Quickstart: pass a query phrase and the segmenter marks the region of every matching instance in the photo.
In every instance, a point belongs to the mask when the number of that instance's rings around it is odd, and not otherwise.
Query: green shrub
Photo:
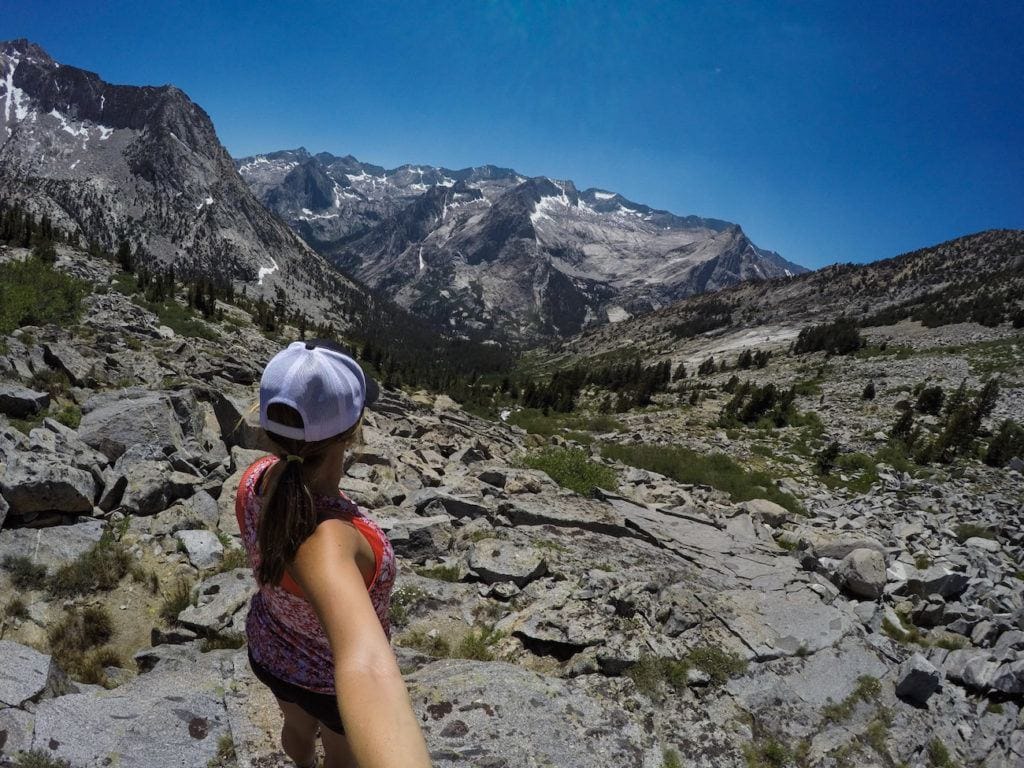
[[[123,544],[115,538],[112,531],[106,529],[97,543],[77,559],[60,567],[47,581],[47,589],[56,597],[69,597],[86,594],[97,591],[108,591],[114,588],[128,571],[131,564],[131,558]]]
[[[67,393],[71,385],[71,383],[67,375],[64,371],[56,371],[48,368],[43,370],[35,372],[29,382],[28,386],[32,389],[39,391],[45,391],[53,398]]]
[[[398,644],[404,647],[410,647],[437,658],[448,658],[451,653],[451,647],[447,640],[439,636],[432,636],[420,630],[414,630],[406,633],[398,638]]]
[[[876,701],[881,693],[881,685],[879,680],[873,676],[865,675],[858,678],[857,683],[853,691],[841,702],[827,705],[822,712],[824,719],[829,722],[838,723],[844,722],[850,718],[856,706],[860,702]]]
[[[1024,428],[1013,420],[1007,419],[1002,422],[999,429],[990,441],[983,461],[990,466],[1000,467],[1006,464],[1011,458],[1016,457],[1024,458]]]
[[[864,342],[856,325],[851,319],[841,317],[832,322],[801,329],[793,348],[794,353],[799,354],[820,351],[841,355],[855,352],[863,346]]]
[[[81,312],[81,301],[89,291],[86,283],[56,270],[51,266],[35,258],[31,258],[24,261],[11,261],[0,265],[0,335],[5,335],[22,326],[52,323],[67,326],[77,322]]]
[[[591,461],[587,450],[553,447],[525,456],[522,460],[522,464],[528,467],[546,472],[557,484],[583,495],[589,495],[596,486],[615,491],[618,486],[616,473],[612,469]]]
[[[184,578],[179,578],[164,596],[158,614],[167,624],[172,626],[176,624],[178,615],[192,603],[192,585],[190,581]]]
[[[117,653],[105,645],[113,635],[113,622],[109,611],[103,606],[87,606],[80,609],[66,609],[64,617],[49,629],[47,635],[51,653],[60,667],[75,679],[85,683],[105,685],[109,682],[103,668],[110,666],[120,666],[122,662]]]
[[[923,388],[919,394],[914,408],[919,412],[931,415],[938,415],[941,411],[945,396],[944,392],[941,386],[935,386]]]
[[[665,749],[663,752],[663,764],[662,768],[683,768],[683,765],[677,751],[670,749]]]
[[[838,442],[833,441],[816,455],[815,460],[816,471],[823,476],[828,476],[834,467],[837,459],[840,453],[840,446]]]
[[[230,733],[225,733],[219,738],[216,755],[208,761],[206,768],[237,768],[237,760],[235,744]]]
[[[15,755],[13,764],[14,768],[72,768],[71,764],[65,760],[54,757],[42,750],[34,749],[28,752],[20,752]]]
[[[934,738],[929,742],[928,749],[928,754],[930,763],[933,768],[956,768],[956,764],[950,754],[948,749],[940,739]]]
[[[792,764],[794,756],[791,750],[782,743],[773,738],[767,740],[751,743],[744,747],[744,754],[748,768],[783,768]]]
[[[389,613],[392,623],[400,627],[405,625],[408,620],[410,607],[418,604],[424,600],[427,596],[423,590],[416,587],[403,586],[393,591],[390,603]]]
[[[482,627],[471,630],[458,644],[452,654],[453,658],[461,658],[482,661],[492,661],[495,657],[491,647],[503,638],[504,634],[489,627]]]
[[[716,646],[707,645],[696,647],[689,652],[688,659],[694,667],[706,673],[711,679],[711,683],[715,685],[722,685],[730,678],[743,674],[747,669],[748,661],[739,655]]]
[[[80,407],[75,404],[67,404],[60,409],[54,416],[55,420],[73,430],[77,430],[80,425],[82,417],[82,413]]]
[[[737,502],[760,498],[764,498],[775,502],[795,513],[805,514],[803,507],[794,497],[778,490],[772,478],[767,473],[746,470],[726,454],[698,452],[681,446],[665,446],[638,444],[604,444],[601,449],[604,456],[637,467],[659,473],[682,483],[708,485],[729,494],[730,498]]]
[[[3,618],[19,619],[22,620],[27,619],[29,615],[27,606],[21,597],[15,596],[8,602],[3,611]]]
[[[33,590],[42,589],[46,584],[47,571],[44,565],[33,563],[29,557],[20,555],[6,555],[3,561],[3,568],[9,572],[12,583],[17,590]]]
[[[650,655],[644,655],[639,658],[637,662],[628,668],[626,675],[632,680],[639,691],[652,699],[661,698],[663,686],[671,691],[679,691],[686,687],[690,665],[688,661]]]
[[[874,400],[876,396],[876,387],[874,381],[870,381],[865,387],[862,392],[861,399],[867,401]]]

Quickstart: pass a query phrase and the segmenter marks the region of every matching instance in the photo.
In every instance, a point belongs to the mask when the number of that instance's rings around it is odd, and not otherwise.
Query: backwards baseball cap
[[[260,425],[269,432],[291,439],[315,442],[343,433],[358,421],[365,406],[372,404],[379,395],[379,386],[339,344],[326,340],[316,339],[308,341],[296,341],[273,357],[264,370],[260,385]],[[302,417],[303,427],[290,426],[271,420],[268,416],[268,405],[283,404],[296,410]]]

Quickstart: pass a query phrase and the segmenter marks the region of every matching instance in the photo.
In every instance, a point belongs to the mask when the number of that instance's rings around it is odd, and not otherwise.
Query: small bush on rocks
[[[192,603],[192,582],[180,577],[165,595],[159,610],[159,615],[167,624],[172,626],[176,624],[178,615]]]
[[[63,618],[48,630],[48,639],[51,653],[60,667],[77,680],[87,683],[106,685],[108,681],[104,667],[121,665],[120,657],[112,648],[102,646],[110,640],[113,633],[113,622],[109,611],[103,606],[87,606],[80,609],[71,609],[66,611]]]
[[[503,633],[497,631],[490,627],[484,627],[471,630],[460,642],[452,655],[457,658],[485,661],[491,661],[495,658],[492,647],[504,637]]]
[[[7,555],[3,561],[3,568],[9,572],[11,580],[15,588],[22,590],[42,589],[46,585],[47,568],[40,564],[33,563],[31,559],[25,556],[17,555]]]
[[[924,387],[919,394],[914,408],[921,413],[932,415],[938,415],[941,411],[945,396],[944,392],[941,386]]]
[[[398,644],[418,650],[428,655],[439,658],[447,658],[451,652],[450,644],[443,637],[431,635],[421,630],[413,630],[398,638]]]
[[[460,579],[460,569],[454,565],[435,565],[437,566],[415,568],[415,572],[419,575],[424,577],[447,582],[458,582]]]
[[[616,473],[611,469],[590,460],[588,452],[581,449],[562,448],[552,447],[524,457],[521,462],[527,467],[544,471],[559,485],[582,495],[589,495],[596,486],[615,491],[618,486]]]
[[[989,466],[1000,467],[1008,463],[1011,458],[1016,457],[1024,458],[1024,428],[1013,420],[1007,419],[1001,424],[999,429],[990,441],[983,461]]]
[[[748,768],[783,768],[792,764],[794,757],[793,753],[787,746],[773,738],[763,741],[750,743],[744,747],[744,755]]]
[[[200,651],[204,653],[215,650],[222,649],[236,649],[242,647],[245,643],[245,637],[241,634],[230,632],[218,632],[203,638],[200,644]]]
[[[660,697],[663,685],[673,691],[679,691],[686,687],[688,674],[690,667],[688,661],[649,655],[639,657],[641,658],[627,670],[626,674],[634,683],[639,691],[653,699]]]
[[[707,674],[711,679],[711,684],[722,685],[730,678],[743,674],[747,670],[748,662],[742,656],[715,646],[708,645],[695,647],[687,657],[693,666]]]
[[[15,756],[13,764],[14,768],[72,768],[70,763],[65,760],[56,758],[48,754],[42,750],[32,750],[28,752],[20,752]]]
[[[128,572],[131,564],[131,557],[123,544],[117,540],[111,530],[106,530],[102,535],[100,540],[76,560],[62,566],[48,579],[47,588],[56,597],[69,597],[113,589]]]

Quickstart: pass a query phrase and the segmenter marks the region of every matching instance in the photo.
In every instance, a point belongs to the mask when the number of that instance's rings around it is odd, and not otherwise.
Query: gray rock
[[[0,640],[0,656],[3,660],[0,670],[0,704],[15,707],[22,707],[29,702],[37,702],[47,697],[58,696],[66,692],[69,687],[69,681],[63,672],[50,657],[24,645],[6,640]]]
[[[483,581],[488,584],[507,581],[511,581],[521,588],[546,574],[548,567],[546,561],[536,549],[523,544],[492,538],[481,540],[475,543],[469,555],[468,562],[470,569]]]
[[[0,530],[0,561],[7,556],[21,555],[29,557],[33,562],[46,566],[49,571],[76,559],[90,549],[102,536],[103,524],[101,520],[90,519],[71,525],[63,525],[46,528],[9,528]]]
[[[118,458],[111,475],[117,477],[115,483],[124,485],[119,504],[127,511],[141,515],[151,515],[165,509],[175,501],[191,496],[202,482],[202,478],[175,470],[173,464],[153,447],[139,444],[130,447]]]
[[[410,695],[437,768],[472,765],[494,768],[549,764],[561,768],[640,768],[657,765],[662,756],[656,737],[631,713],[616,703],[614,694],[593,695],[575,681],[546,677],[510,664],[449,660],[430,663],[407,678]]]
[[[895,691],[898,697],[918,707],[924,706],[928,700],[938,689],[941,683],[941,674],[929,661],[920,654],[915,653],[901,666]]]
[[[220,737],[228,732],[223,697],[225,682],[220,672],[220,661],[227,653],[197,654],[194,649],[185,658],[164,660],[152,670],[113,690],[102,689],[50,699],[40,704],[36,713],[33,747],[56,759],[66,760],[77,768],[99,768],[113,764],[123,768],[153,768],[157,766],[205,766],[215,757]]]
[[[740,508],[745,510],[755,518],[760,519],[773,528],[777,528],[793,520],[793,515],[789,510],[774,502],[764,499],[755,499],[736,505]]]
[[[413,493],[407,498],[406,503],[412,503],[418,515],[427,516],[443,513],[458,518],[486,516],[490,511],[487,507],[475,500],[452,495],[443,488],[424,488]]]
[[[0,494],[0,528],[2,528],[5,520],[10,509],[9,504],[4,497]]]
[[[221,631],[231,626],[234,615],[245,606],[256,589],[254,578],[251,570],[247,568],[240,568],[217,575],[205,580],[196,587],[196,605],[191,605],[179,614],[178,619],[180,624],[201,634],[207,634]]]
[[[0,413],[15,418],[24,418],[47,408],[50,402],[49,393],[35,391],[11,382],[0,382]]]
[[[44,359],[47,365],[64,371],[75,386],[85,386],[93,376],[94,362],[86,358],[77,350],[68,343],[59,342],[45,344],[45,355]]]
[[[201,570],[214,567],[222,561],[224,553],[223,546],[218,538],[211,530],[180,530],[173,535],[183,546],[192,565]]]
[[[430,558],[442,558],[451,552],[453,537],[451,519],[448,515],[435,515],[426,517],[418,517],[397,522],[388,534],[396,553],[415,562],[422,562]]]
[[[991,539],[979,537],[969,537],[964,543],[965,546],[991,553],[998,553],[1002,547],[999,542]]]
[[[844,557],[840,563],[837,572],[837,577],[843,587],[856,596],[872,599],[877,599],[882,595],[886,582],[886,567],[883,555],[873,549],[855,549]]]
[[[0,741],[0,756],[7,755],[13,756],[22,751],[26,752],[31,749],[34,726],[34,715],[27,711],[16,708],[10,707],[8,708],[0,708],[0,734],[4,734]]]
[[[65,513],[91,513],[97,494],[97,483],[90,473],[66,464],[57,455],[22,452],[9,464],[0,484],[0,490],[10,506],[11,513],[22,515],[51,511]]]
[[[906,580],[906,589],[908,593],[922,596],[939,595],[948,600],[957,598],[966,590],[969,580],[966,574],[953,571],[943,566],[932,566],[923,572],[919,571],[910,572]]]
[[[86,411],[79,428],[79,435],[85,443],[98,450],[112,460],[118,459],[130,446],[140,444],[153,447],[166,455],[184,446],[184,437],[181,427],[176,418],[171,400],[165,393],[146,393],[136,397],[105,402]]]
[[[476,475],[481,482],[500,488],[504,488],[507,478],[507,472],[500,468],[489,468]]]

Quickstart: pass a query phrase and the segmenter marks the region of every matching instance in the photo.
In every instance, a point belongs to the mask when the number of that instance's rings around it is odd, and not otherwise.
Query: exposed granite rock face
[[[661,756],[656,739],[633,714],[622,708],[608,690],[602,698],[592,694],[577,682],[548,677],[508,664],[453,660],[431,663],[407,678],[410,695],[421,720],[435,766],[462,766],[471,760],[475,765],[499,766],[552,765],[583,768],[598,765],[643,768],[661,765]]]

